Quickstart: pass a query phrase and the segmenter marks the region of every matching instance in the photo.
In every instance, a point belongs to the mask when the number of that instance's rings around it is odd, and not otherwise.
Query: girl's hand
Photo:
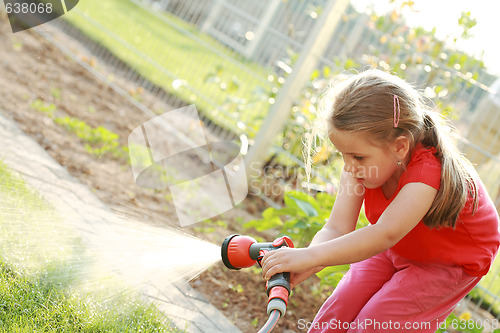
[[[324,268],[325,267],[319,266],[310,269],[302,273],[290,273],[290,283],[291,289],[295,288],[295,286],[296,286],[307,279],[312,275],[318,272]]]
[[[290,272],[295,286],[296,285],[303,281],[314,272],[315,266],[309,252],[310,248],[294,248],[285,247],[266,253],[261,262],[263,271],[263,276],[265,280],[269,280],[275,274],[283,272]]]

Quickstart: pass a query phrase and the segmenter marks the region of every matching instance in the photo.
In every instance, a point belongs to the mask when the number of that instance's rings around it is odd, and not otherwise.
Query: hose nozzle
[[[226,237],[222,244],[221,251],[222,260],[226,267],[230,269],[238,269],[252,266],[262,258],[266,252],[275,250],[285,246],[290,247],[294,247],[293,243],[289,237],[285,236],[276,239],[272,242],[259,243],[251,237],[247,236],[243,236],[235,234]],[[287,272],[276,274],[270,278],[267,283],[268,305],[268,315],[274,310],[279,310],[282,317],[285,313],[290,291],[290,274]]]
[[[230,269],[236,269],[236,270],[254,265],[257,261],[261,259],[264,253],[275,250],[284,246],[290,247],[294,247],[293,243],[290,238],[286,236],[280,237],[271,242],[258,243],[255,239],[249,236],[243,236],[235,234],[225,238],[222,244],[221,253],[222,260],[225,266]]]
[[[250,249],[251,245],[257,243],[255,239],[249,236],[242,236],[235,234],[229,236],[225,238],[222,244],[221,251],[222,260],[224,264],[227,268],[232,269],[238,270],[242,268],[250,267],[256,263],[257,257],[253,258],[250,254]]]

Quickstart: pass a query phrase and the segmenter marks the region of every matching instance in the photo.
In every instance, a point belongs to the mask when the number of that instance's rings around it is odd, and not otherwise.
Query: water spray
[[[266,253],[284,247],[294,247],[293,243],[289,237],[285,236],[276,239],[272,242],[267,242],[259,243],[252,237],[235,234],[226,237],[222,244],[221,251],[222,261],[227,268],[238,270],[242,268],[250,267],[257,262],[259,263]],[[273,275],[266,283],[266,288],[268,299],[267,313],[269,318],[264,326],[259,331],[259,333],[270,332],[274,329],[280,317],[284,316],[286,312],[286,308],[290,291],[290,272],[284,272]]]

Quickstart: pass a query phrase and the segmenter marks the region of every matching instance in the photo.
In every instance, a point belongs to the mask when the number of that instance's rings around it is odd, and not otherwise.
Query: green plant
[[[69,131],[75,134],[84,141],[84,146],[88,153],[99,156],[110,155],[116,158],[123,157],[127,151],[125,147],[121,147],[119,141],[119,135],[101,126],[94,128],[90,126],[80,119],[72,117],[56,117],[55,112],[57,108],[55,104],[51,103],[47,103],[42,100],[37,98],[30,105],[31,108],[47,115],[57,124]],[[61,98],[61,90],[57,88],[52,88],[51,93],[52,97],[57,100]],[[89,108],[89,112],[96,111],[91,108]]]
[[[196,232],[209,233],[213,233],[216,229],[216,227],[220,227],[226,229],[227,229],[228,225],[229,224],[225,221],[219,219],[214,221],[212,219],[209,219],[201,221],[201,226],[193,228]]]
[[[236,286],[232,285],[230,285],[230,289],[238,293],[242,293],[244,289],[243,288],[241,284],[237,284]]]
[[[316,276],[320,278],[320,281],[321,285],[326,285],[336,287],[339,282],[344,275],[349,269],[350,265],[340,265],[338,266],[329,266],[320,271],[321,272],[316,273]]]
[[[315,197],[303,192],[291,191],[285,193],[284,199],[285,207],[281,208],[268,207],[262,214],[262,219],[254,220],[245,223],[244,227],[249,228],[253,228],[259,231],[274,229],[279,229],[281,234],[289,235],[293,239],[296,246],[300,247],[305,246],[308,241],[310,241],[314,234],[321,229],[329,215],[330,211],[335,199],[331,196],[324,193],[320,193]]]
[[[119,135],[101,126],[94,128],[90,126],[83,121],[72,117],[61,117],[54,120],[56,123],[77,135],[81,139],[85,142],[85,147],[88,152],[95,155],[100,156],[107,154],[110,154],[115,157],[120,157],[123,153],[123,149],[120,148]]]
[[[39,112],[45,113],[46,114],[53,119],[56,108],[56,106],[52,103],[47,103],[42,100],[38,98],[37,99],[33,101],[30,105],[31,108]]]
[[[243,225],[247,228],[253,228],[259,231],[278,229],[281,235],[287,235],[291,237],[296,247],[302,247],[306,245],[319,230],[323,227],[329,216],[332,208],[335,201],[335,197],[326,193],[319,193],[314,196],[307,193],[295,191],[285,192],[284,200],[285,206],[282,208],[269,207],[262,214],[262,219],[252,220]],[[316,275],[321,279],[321,284],[327,284],[335,286],[343,275],[344,272],[348,270],[348,265],[327,267]],[[366,226],[369,223],[362,211],[358,221],[358,227]]]

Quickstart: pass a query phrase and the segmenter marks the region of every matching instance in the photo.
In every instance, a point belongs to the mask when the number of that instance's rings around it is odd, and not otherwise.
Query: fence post
[[[266,118],[265,118],[245,159],[246,168],[249,182],[251,179],[251,170],[261,170],[263,165],[266,153],[276,135],[282,128],[289,117],[293,101],[299,96],[301,90],[310,78],[312,72],[318,64],[319,59],[323,54],[327,47],[339,22],[349,3],[349,0],[329,0],[325,5],[323,12],[319,17],[310,35],[303,47],[300,55],[291,73],[275,98],[275,102],[270,109]]]
[[[216,0],[212,1],[214,2],[213,6],[209,12],[205,20],[200,29],[202,32],[209,33],[209,31],[213,26],[216,20],[222,9],[222,4],[223,0]]]
[[[466,135],[466,139],[474,145],[482,148],[485,152],[478,151],[475,147],[468,146],[463,147],[463,152],[472,163],[480,165],[486,162],[491,158],[485,154],[490,154],[494,156],[498,156],[500,152],[500,78],[489,87],[489,93],[483,97],[477,108],[473,116]]]
[[[265,35],[266,30],[272,21],[275,15],[277,10],[280,8],[281,0],[272,0],[268,6],[265,13],[258,26],[256,27],[253,40],[249,42],[247,47],[244,51],[244,55],[248,58],[253,59],[255,55],[254,54],[261,42]]]

